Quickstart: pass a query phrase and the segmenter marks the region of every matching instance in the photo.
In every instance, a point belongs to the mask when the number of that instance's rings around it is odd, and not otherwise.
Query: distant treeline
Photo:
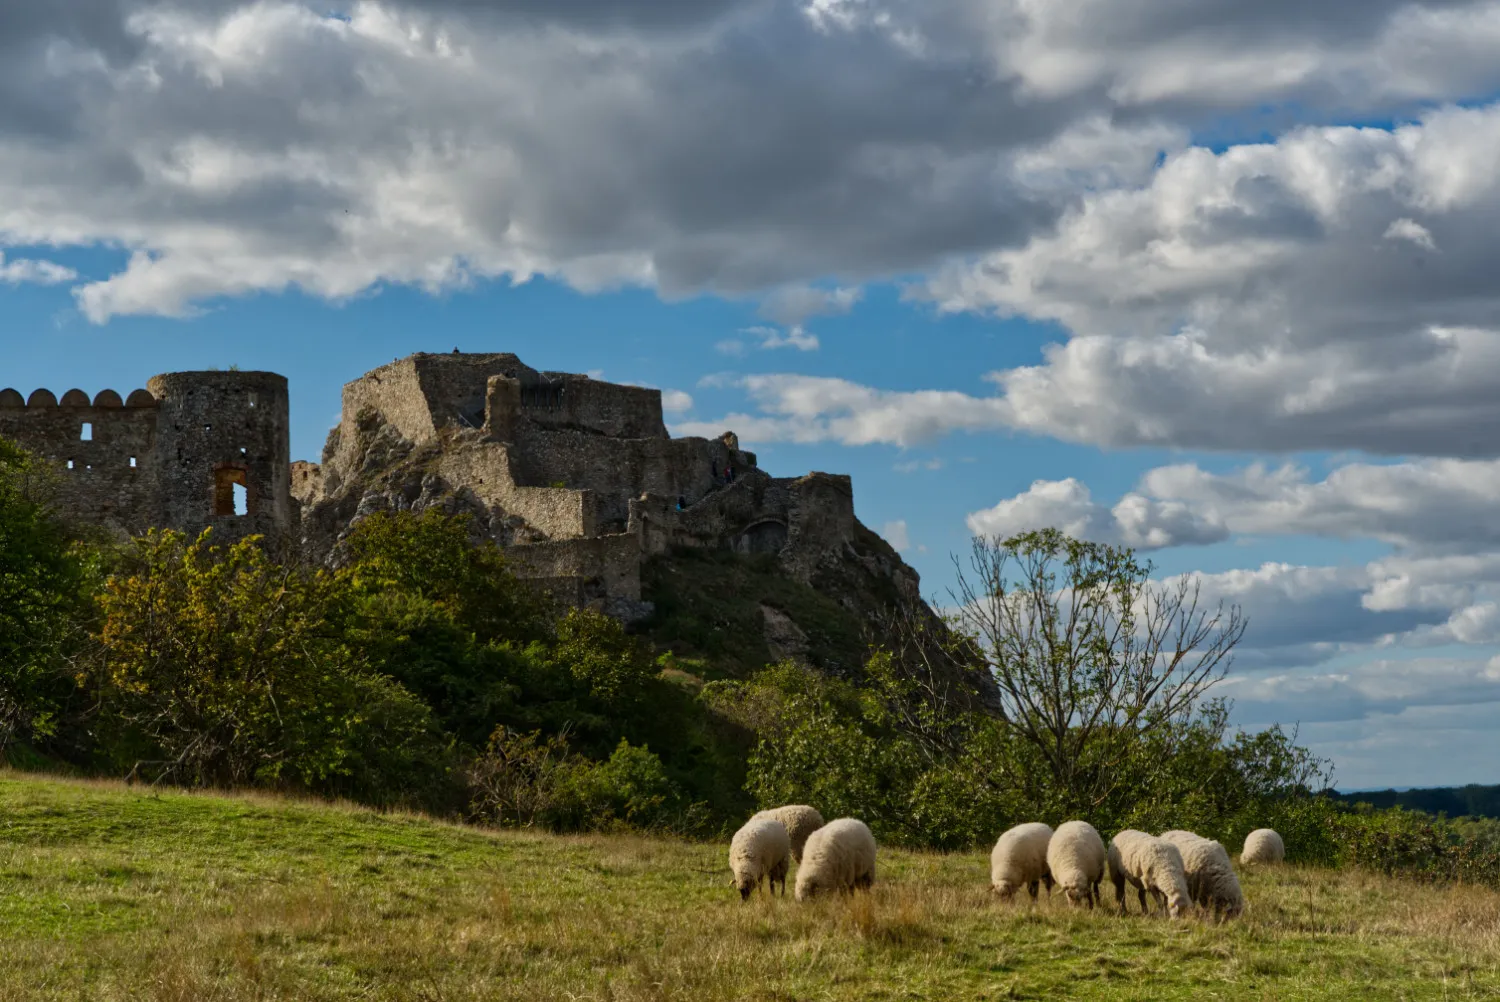
[[[1347,803],[1366,803],[1381,809],[1399,807],[1452,817],[1479,817],[1500,819],[1500,785],[1485,785],[1472,784],[1461,787],[1453,787],[1404,790],[1364,791],[1348,793],[1329,791],[1332,796]]]

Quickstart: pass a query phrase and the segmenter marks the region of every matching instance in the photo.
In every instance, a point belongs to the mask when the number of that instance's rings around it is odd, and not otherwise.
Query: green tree
[[[329,627],[329,612],[340,600],[340,582],[329,573],[273,563],[253,536],[226,548],[212,546],[207,531],[192,541],[178,532],[153,532],[136,540],[121,569],[110,579],[100,599],[101,618],[94,681],[111,754],[134,773],[197,785],[287,785],[381,801],[402,801],[432,792],[445,767],[427,707],[399,684],[374,670]]]
[[[89,610],[89,595],[97,579],[97,559],[90,549],[74,540],[65,524],[54,514],[50,503],[56,480],[49,466],[8,441],[0,439],[0,751],[14,740],[46,741],[61,737],[59,727],[77,693],[67,660],[81,639]]]
[[[352,647],[429,704],[443,726],[469,747],[482,747],[497,723],[554,730],[568,718],[566,709],[556,720],[544,710],[548,705],[573,699],[569,679],[549,679],[545,651],[553,633],[551,604],[509,572],[500,550],[491,542],[471,543],[469,515],[451,517],[430,509],[419,515],[410,512],[378,513],[360,520],[341,546],[340,603],[329,613],[334,626]]]
[[[976,538],[967,570],[955,560],[959,576],[954,595],[957,626],[975,642],[968,647],[999,686],[1001,720],[1033,752],[1046,786],[1078,810],[1105,802],[1154,737],[1185,733],[1210,689],[1221,680],[1247,624],[1237,607],[1200,608],[1199,580],[1185,575],[1168,584],[1151,581],[1151,564],[1138,561],[1132,550],[1077,540],[1051,529],[1001,539]]]

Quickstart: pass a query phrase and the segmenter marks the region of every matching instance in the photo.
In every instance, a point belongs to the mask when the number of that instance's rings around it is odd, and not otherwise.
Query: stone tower
[[[194,534],[211,525],[219,542],[256,533],[278,539],[292,527],[288,382],[283,376],[271,372],[200,371],[159,374],[148,381],[147,388],[157,402],[155,453],[157,490],[161,509],[158,524]],[[236,493],[245,511],[236,513]]]

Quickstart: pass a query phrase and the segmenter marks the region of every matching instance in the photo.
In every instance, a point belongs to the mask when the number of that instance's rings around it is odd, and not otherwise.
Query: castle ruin
[[[718,439],[670,437],[663,421],[660,391],[530,368],[511,353],[411,355],[345,384],[340,423],[330,432],[320,463],[290,462],[287,380],[267,372],[196,372],[159,375],[124,400],[108,389],[91,400],[75,389],[58,400],[42,389],[24,401],[15,390],[0,391],[0,434],[62,466],[61,507],[74,516],[124,534],[161,526],[195,533],[210,525],[221,540],[255,533],[296,543],[311,560],[338,560],[338,542],[359,519],[375,511],[439,509],[472,514],[476,534],[503,545],[516,573],[536,580],[562,601],[604,609],[627,620],[641,615],[642,561],[675,547],[709,547],[775,555],[787,573],[811,583],[821,565],[854,559],[908,597],[917,598],[917,574],[855,518],[849,477],[819,473],[786,479],[767,476],[731,432]]]
[[[121,535],[141,533],[152,527],[169,527],[195,534],[211,526],[220,538],[238,538],[252,534],[283,536],[296,520],[291,498],[288,393],[286,378],[267,372],[211,371],[159,374],[124,398],[109,388],[90,398],[77,388],[58,398],[43,388],[24,399],[13,389],[0,390],[0,435],[55,463],[60,471],[57,504],[69,516]]]

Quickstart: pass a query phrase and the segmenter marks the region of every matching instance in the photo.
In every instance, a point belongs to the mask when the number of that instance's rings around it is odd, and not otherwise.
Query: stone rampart
[[[115,390],[102,390],[91,400],[77,388],[64,393],[61,403],[49,390],[36,390],[26,401],[15,389],[0,390],[0,436],[16,442],[57,466],[56,502],[60,510],[119,535],[137,534],[159,523],[159,501],[155,445],[158,403],[145,389],[131,392],[128,405]]]

